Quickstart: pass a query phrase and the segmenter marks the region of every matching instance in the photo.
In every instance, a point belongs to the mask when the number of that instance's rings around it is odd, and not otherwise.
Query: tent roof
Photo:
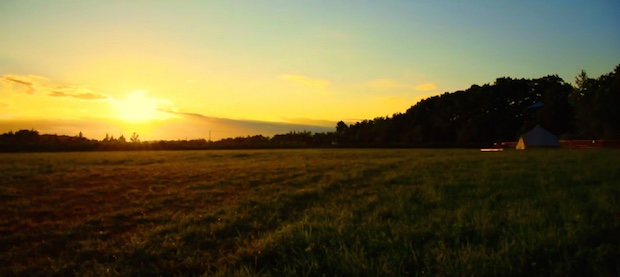
[[[559,143],[557,137],[539,125],[538,125],[521,136],[526,146],[559,146]]]

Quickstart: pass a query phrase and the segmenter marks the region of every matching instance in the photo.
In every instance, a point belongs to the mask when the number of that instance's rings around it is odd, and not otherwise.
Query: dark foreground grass
[[[472,150],[280,150],[276,151],[235,151],[0,154],[0,276],[22,275],[141,276],[212,276],[464,276],[618,276],[620,272],[620,150],[552,150],[482,153]]]

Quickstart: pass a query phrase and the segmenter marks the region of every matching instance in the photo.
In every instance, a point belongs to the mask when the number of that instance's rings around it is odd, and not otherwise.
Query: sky
[[[494,82],[497,77],[535,78],[556,74],[570,83],[583,68],[592,78],[610,72],[620,63],[620,1],[607,0],[521,1],[393,1],[252,0],[244,1],[40,1],[0,1],[0,133],[34,128],[41,133],[76,135],[81,131],[87,138],[102,139],[106,134],[129,137],[134,131],[144,140],[210,138],[214,139],[261,134],[269,136],[290,131],[333,131],[338,120],[350,123],[404,112],[423,98]]]

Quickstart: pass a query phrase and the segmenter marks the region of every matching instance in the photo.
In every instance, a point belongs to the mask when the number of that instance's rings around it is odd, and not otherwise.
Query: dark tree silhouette
[[[134,132],[131,137],[130,140],[131,143],[138,143],[140,142],[139,135]]]

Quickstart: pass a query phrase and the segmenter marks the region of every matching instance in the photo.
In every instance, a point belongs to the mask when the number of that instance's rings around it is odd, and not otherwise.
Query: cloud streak
[[[32,85],[32,83],[24,80],[21,80],[20,76],[8,75],[1,77],[8,82],[11,82],[16,83],[21,85],[30,86]]]
[[[316,126],[327,127],[331,128],[335,126],[336,126],[337,121],[325,120],[318,119],[304,118],[293,118],[283,117],[282,119],[291,124],[304,125]]]
[[[85,100],[96,100],[109,99],[110,96],[100,93],[98,93],[86,87],[69,85],[57,84],[44,77],[32,75],[14,75],[8,74],[0,77],[0,83],[4,86],[17,86],[16,91],[24,91],[28,94],[32,95],[37,94],[42,94],[54,97],[67,97]]]
[[[79,93],[71,92],[57,91],[53,91],[48,94],[49,96],[58,97],[70,97],[85,100],[91,100],[108,99],[109,97],[105,95],[95,93],[91,92],[85,92]]]
[[[416,86],[415,87],[416,90],[421,91],[429,91],[434,90],[437,88],[436,84],[429,82],[425,83],[423,83]]]
[[[0,77],[0,83],[3,87],[10,86],[15,86],[27,89],[24,91],[28,94],[35,94],[35,84],[43,80],[47,80],[45,78],[33,75],[29,75],[23,76],[17,75],[7,74]]]
[[[332,131],[333,127],[321,126],[309,123],[279,122],[275,122],[251,120],[245,120],[224,118],[207,116],[199,113],[184,112],[166,111],[175,116],[170,125],[158,129],[161,131],[174,128],[174,132],[191,133],[195,136],[205,138],[211,134],[214,139],[219,139],[231,137],[245,136],[262,134],[260,135],[271,136],[278,134],[287,133],[291,131],[301,131],[324,132]]]

